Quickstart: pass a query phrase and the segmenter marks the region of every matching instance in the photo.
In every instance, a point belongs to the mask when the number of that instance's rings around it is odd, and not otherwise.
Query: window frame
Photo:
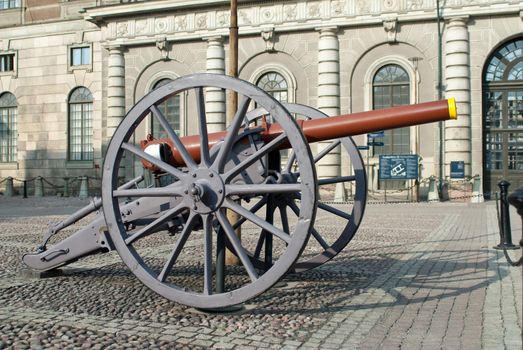
[[[375,72],[372,78],[372,110],[376,110],[376,95],[375,88],[380,87],[384,87],[388,89],[387,93],[389,98],[390,106],[380,108],[387,108],[410,104],[411,97],[410,96],[410,91],[411,79],[407,70],[402,66],[396,63],[387,63],[380,66]],[[410,140],[412,131],[410,127],[387,130],[384,132],[390,134],[391,140],[391,150],[382,152],[382,148],[372,147],[372,156],[375,157],[385,154],[412,154],[412,148]],[[374,83],[379,72],[389,66],[396,66],[403,70],[407,76],[407,82]],[[408,130],[408,136],[409,140],[408,145],[408,153],[401,150],[397,151],[394,150],[394,144],[395,134],[402,139],[403,138],[399,131],[401,130]],[[394,87],[405,87],[406,85],[409,93],[408,99],[409,101],[405,104],[401,104],[395,105],[394,102]]]
[[[8,132],[11,128],[12,134],[7,133],[7,140],[6,144],[7,150],[6,154],[8,159],[5,161],[0,160],[0,169],[8,169],[17,168],[18,164],[18,102],[15,95],[9,91],[5,91],[0,94],[0,98],[8,94],[14,97],[15,105],[5,106],[0,106],[0,112],[7,109],[8,125]],[[0,116],[4,115],[1,112]]]
[[[12,66],[12,70],[0,71],[0,76],[10,76],[17,77],[18,65],[18,56],[17,51],[11,50],[7,50],[9,51],[0,51],[0,57],[7,56],[13,56]]]
[[[83,165],[87,167],[92,167],[94,163],[94,144],[93,140],[94,134],[93,122],[94,106],[94,98],[91,90],[84,86],[77,86],[70,91],[67,101],[67,111],[68,115],[67,124],[67,161],[68,167],[77,167]],[[80,154],[80,159],[73,159],[72,154],[73,154],[72,147],[72,105],[81,105],[80,118],[81,127],[80,128],[81,132],[80,137],[81,142],[80,145],[80,152],[74,152]],[[89,92],[91,100],[81,101],[71,101],[74,92],[82,88],[86,89]],[[91,150],[90,152],[84,152],[85,144],[84,146],[85,130],[86,128],[90,128],[90,141],[89,143]],[[87,119],[85,113],[90,113],[90,126],[86,126]],[[90,110],[86,111],[84,109],[86,104],[90,104]],[[84,156],[90,153],[90,159]]]
[[[69,74],[75,70],[86,70],[91,73],[93,69],[93,47],[92,43],[76,43],[78,44],[68,45],[67,48],[67,52],[68,70]],[[80,49],[84,48],[89,48],[89,63],[85,64],[75,65],[73,63],[73,50]]]
[[[1,5],[0,6],[0,11],[13,9],[22,7],[21,6],[20,4],[20,0],[0,0],[0,4],[4,4],[7,3],[7,7],[1,7]],[[10,6],[10,4],[15,4],[12,6]]]
[[[178,136],[185,136],[186,134],[185,125],[183,116],[184,114],[183,109],[185,97],[185,92],[170,97],[161,103],[161,106],[169,100],[169,99],[178,97],[178,106],[179,114],[178,116],[179,130]],[[169,76],[162,76],[159,78],[155,79],[153,83],[150,86],[149,92],[154,90],[164,85],[165,84],[159,85],[162,81],[169,81],[165,85],[174,80]],[[155,130],[154,129],[155,125],[158,126],[160,125],[154,123],[155,117],[151,115],[149,125],[148,124],[150,134],[152,134],[156,139],[158,135],[154,135]],[[168,120],[170,119],[166,114],[164,110],[160,110]]]

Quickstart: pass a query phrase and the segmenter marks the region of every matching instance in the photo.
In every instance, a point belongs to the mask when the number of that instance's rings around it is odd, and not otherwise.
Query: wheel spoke
[[[340,144],[340,140],[335,140],[337,141],[334,141],[328,146],[319,153],[318,154],[314,159],[314,163],[316,163],[320,160],[331,151]]]
[[[301,184],[251,184],[247,185],[226,185],[225,187],[227,196],[235,195],[258,194],[268,194],[281,193],[292,193],[299,192],[302,188]]]
[[[351,215],[329,205],[319,202],[318,204],[318,208],[320,208],[326,211],[341,217],[345,219],[350,221],[352,219]]]
[[[267,202],[266,196],[265,196],[261,198],[259,202],[254,205],[249,211],[254,214],[266,204]],[[247,219],[243,217],[241,217],[233,226],[233,228],[234,230],[243,224]]]
[[[245,96],[234,118],[222,145],[221,145],[219,153],[212,167],[213,169],[218,171],[219,173],[223,173],[224,166],[234,143],[238,135],[239,130],[242,125],[243,121],[251,100],[249,97]]]
[[[281,144],[287,139],[286,133],[279,134],[280,135],[248,157],[229,171],[224,175],[225,182],[228,182],[229,180],[254,163],[266,154],[273,150]]]
[[[313,236],[318,242],[322,247],[322,248],[326,250],[330,248],[330,246],[323,238],[315,228],[312,228],[311,233]]]
[[[179,137],[176,133],[172,128],[167,120],[163,114],[156,105],[153,105],[149,108],[167,133],[169,137],[173,142],[177,150],[180,154],[185,162],[186,166],[193,169],[197,167],[196,163],[188,152],[186,148],[181,141]]]
[[[175,245],[171,254],[158,277],[157,278],[159,281],[164,282],[170,272],[182,250],[192,230],[195,220],[197,214],[191,213],[188,218],[186,223],[178,240]]]
[[[326,249],[330,248],[330,246],[317,231],[316,231],[313,226],[311,232],[313,236],[324,249]],[[299,209],[295,203],[289,200],[288,204],[292,211],[298,216],[299,216]]]
[[[225,214],[223,210],[219,210],[215,213],[227,237],[231,243],[237,255],[240,259],[252,282],[254,282],[258,279],[258,275],[255,270],[246,252],[237,236],[232,227]]]
[[[207,215],[201,218],[203,222],[204,242],[204,294],[208,295],[212,294],[212,227],[211,223],[212,217],[211,215]]]
[[[148,154],[143,151],[135,146],[131,144],[124,142],[121,147],[124,149],[129,151],[139,157],[145,160],[159,168],[165,171],[178,178],[179,179],[186,175],[176,168]]]
[[[281,206],[279,206],[280,215],[282,223],[282,228],[285,233],[290,234],[290,231],[288,217],[285,204]]]
[[[265,241],[266,236],[267,232],[266,231],[262,231],[258,240],[255,250],[254,254],[254,258],[258,260],[260,258],[261,250]]]
[[[180,202],[180,204],[173,208],[169,210],[164,214],[137,232],[130,236],[125,239],[125,243],[128,245],[132,243],[143,236],[149,233],[152,233],[152,231],[160,226],[173,216],[179,213],[186,208],[184,204]]]
[[[291,236],[285,232],[281,230],[252,213],[248,210],[244,208],[230,200],[226,200],[223,205],[232,210],[238,214],[244,217],[261,228],[278,237],[284,241],[289,244],[292,240]]]
[[[182,196],[182,190],[181,186],[166,186],[168,187],[150,188],[135,189],[131,189],[113,190],[113,197],[161,197]]]
[[[196,95],[197,113],[199,121],[200,147],[201,160],[200,164],[206,167],[209,167],[211,163],[210,158],[208,142],[208,135],[206,115],[205,100],[204,91],[202,87],[198,87],[196,90]]]
[[[340,177],[326,179],[322,179],[318,180],[318,186],[330,184],[334,184],[344,182],[355,181],[357,177],[353,176],[338,176]]]
[[[290,173],[292,169],[292,167],[296,159],[296,155],[295,152],[291,151],[287,162],[285,167],[284,170],[286,173]]]

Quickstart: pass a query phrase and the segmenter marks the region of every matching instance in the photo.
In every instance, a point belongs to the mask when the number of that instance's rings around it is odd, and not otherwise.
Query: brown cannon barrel
[[[452,99],[389,108],[312,120],[297,120],[307,140],[311,143],[378,131],[453,119],[457,119],[456,101]],[[159,139],[150,141],[142,141],[141,145],[143,149],[152,144],[169,144],[172,154],[169,161],[174,166],[184,165],[182,158],[170,139]],[[196,162],[200,161],[200,135],[192,135],[180,138],[183,143]],[[268,124],[265,130],[260,133],[266,143],[275,138],[283,132],[280,124]],[[208,134],[209,148],[224,138],[226,131]],[[151,164],[144,161],[144,167],[152,169]],[[281,144],[280,149],[288,148],[288,144]]]

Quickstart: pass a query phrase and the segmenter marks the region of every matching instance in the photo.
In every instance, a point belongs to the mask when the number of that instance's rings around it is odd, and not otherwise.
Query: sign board
[[[357,148],[359,150],[369,150],[369,146],[367,145],[358,145]]]
[[[418,155],[413,155],[410,154],[406,155],[379,155],[379,180],[395,180],[418,179],[418,167],[419,159]]]
[[[450,177],[454,179],[461,179],[465,178],[465,165],[464,161],[451,161],[450,164]]]
[[[376,146],[380,147],[384,146],[384,142],[372,141],[368,141],[368,146]]]
[[[368,138],[378,138],[383,137],[385,136],[385,132],[383,131],[379,131],[377,132],[369,133],[367,134]]]

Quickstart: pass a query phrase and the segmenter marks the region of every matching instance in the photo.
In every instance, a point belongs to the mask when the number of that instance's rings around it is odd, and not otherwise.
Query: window
[[[7,72],[14,71],[14,61],[15,55],[13,54],[4,54],[0,55],[0,72]]]
[[[261,76],[257,83],[257,86],[266,91],[277,100],[281,102],[288,102],[289,98],[288,93],[288,84],[284,77],[280,74],[276,72],[268,72]]]
[[[93,160],[92,131],[92,118],[93,98],[91,93],[86,87],[78,87],[71,92],[69,99],[69,160],[74,161],[84,161]]]
[[[15,96],[8,92],[6,92],[0,95],[0,163],[15,162],[17,154],[17,104]]]
[[[394,64],[390,64],[384,66],[378,70],[373,79],[373,110],[410,104],[410,80],[408,74],[401,66]],[[410,128],[406,127],[386,131],[383,139],[384,147],[374,147],[374,155],[385,154],[410,154]]]
[[[523,37],[519,37],[501,45],[489,58],[485,66],[483,78],[483,94],[484,166],[484,192],[489,193],[498,189],[497,182],[501,179],[507,179],[515,189],[523,185]]]
[[[0,0],[0,10],[14,8],[20,7],[19,4],[19,0]]]
[[[175,132],[179,135],[181,134],[180,111],[180,95],[176,95],[170,97],[159,105],[158,106],[159,109],[166,118],[169,123]],[[152,127],[151,134],[156,138],[164,138],[168,137],[166,133],[163,129],[158,120],[153,116],[151,125]],[[161,79],[154,85],[153,90],[165,85],[171,82],[171,79]]]
[[[86,46],[82,47],[72,47],[71,50],[71,56],[70,61],[72,66],[90,65],[91,63],[91,47],[89,46]]]

